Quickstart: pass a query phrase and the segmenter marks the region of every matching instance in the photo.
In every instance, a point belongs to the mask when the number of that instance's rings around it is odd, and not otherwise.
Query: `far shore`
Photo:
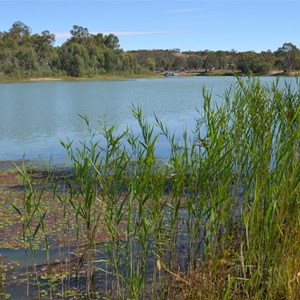
[[[1,77],[0,75],[0,82],[29,82],[52,81],[73,81],[96,80],[124,80],[128,79],[151,78],[163,78],[165,72],[157,71],[156,72],[143,74],[107,74],[99,76],[93,77],[71,77],[67,76],[39,77],[25,77],[21,78]],[[247,76],[247,74],[244,74],[237,70],[235,71],[225,69],[215,70],[211,70],[207,71],[203,69],[199,70],[185,71],[175,72],[177,77],[202,76]],[[253,74],[253,76],[286,76],[292,77],[299,76],[300,74],[299,72],[293,71],[287,73],[283,71],[273,70],[265,74]]]
[[[151,73],[147,74],[134,74],[130,75],[114,74],[107,74],[99,76],[93,77],[71,77],[67,76],[45,77],[31,77],[27,78],[27,77],[18,78],[14,77],[15,78],[9,77],[1,77],[0,75],[0,83],[3,82],[29,82],[50,81],[77,81],[98,80],[123,80],[128,79],[149,78],[159,78],[163,77],[163,74]]]
[[[39,78],[29,78],[29,81],[53,81],[62,80],[64,79],[58,78],[46,77],[43,77]]]

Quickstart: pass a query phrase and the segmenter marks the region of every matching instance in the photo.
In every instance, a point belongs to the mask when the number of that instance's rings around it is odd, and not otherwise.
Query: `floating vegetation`
[[[270,85],[263,85],[258,78],[238,79],[224,95],[223,105],[216,106],[210,94],[203,89],[204,105],[192,131],[186,131],[179,140],[156,115],[154,124],[148,123],[140,107],[132,107],[132,113],[137,122],[139,133],[129,128],[122,133],[113,126],[100,124],[94,129],[86,116],[81,116],[89,129],[90,136],[76,148],[71,141],[60,141],[71,161],[69,167],[40,169],[25,164],[14,171],[1,170],[0,219],[1,242],[0,287],[1,298],[17,299],[16,292],[19,288],[32,299],[150,299],[300,299],[300,152],[300,96],[298,83],[294,86],[279,87],[279,80]],[[167,161],[156,157],[156,142],[163,137],[171,150]]]

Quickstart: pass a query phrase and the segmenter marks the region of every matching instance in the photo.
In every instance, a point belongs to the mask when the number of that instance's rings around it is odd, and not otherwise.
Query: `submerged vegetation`
[[[203,90],[204,103],[192,133],[187,130],[179,140],[157,116],[155,125],[146,121],[140,107],[131,107],[139,128],[139,135],[130,128],[121,133],[115,126],[101,125],[94,129],[87,117],[82,117],[89,129],[89,138],[79,146],[73,146],[72,141],[60,141],[69,155],[71,163],[69,168],[39,171],[26,167],[19,167],[21,192],[18,188],[4,200],[6,212],[14,218],[12,222],[0,225],[9,231],[12,225],[19,230],[15,247],[23,247],[29,259],[25,263],[24,278],[18,282],[27,285],[31,298],[101,299],[299,299],[300,295],[300,126],[300,85],[280,87],[278,80],[271,85],[264,85],[257,79],[238,79],[224,95],[223,105],[216,106],[210,94]],[[10,276],[8,264],[4,256],[0,262],[0,293],[9,297],[10,285],[18,280]],[[162,137],[170,147],[170,154],[167,160],[161,160],[155,153],[156,143]],[[43,251],[45,263],[38,262],[38,251]],[[51,255],[54,248],[57,254],[57,261]],[[23,197],[19,200],[15,193],[22,193]],[[43,174],[43,182],[36,174]]]
[[[8,80],[35,78],[98,78],[109,75],[125,76],[144,75],[169,71],[184,71],[195,75],[219,74],[230,75],[234,73],[251,74],[296,74],[300,69],[300,50],[291,43],[285,43],[274,52],[270,50],[257,53],[253,51],[239,52],[234,50],[228,51],[217,51],[203,50],[182,52],[178,49],[167,49],[123,51],[120,45],[118,37],[113,34],[91,34],[87,28],[75,24],[70,31],[70,37],[61,46],[55,46],[55,35],[46,30],[39,34],[32,34],[30,27],[17,20],[9,30],[0,32],[0,78]]]

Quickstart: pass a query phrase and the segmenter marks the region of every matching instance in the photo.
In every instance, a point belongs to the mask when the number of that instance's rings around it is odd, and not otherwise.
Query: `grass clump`
[[[204,106],[192,132],[186,131],[179,140],[156,115],[154,124],[148,123],[139,107],[131,107],[139,128],[139,133],[134,133],[131,127],[120,133],[114,126],[102,125],[93,130],[87,117],[82,117],[90,130],[89,138],[78,147],[73,147],[72,142],[61,142],[68,153],[72,164],[73,176],[66,178],[67,184],[63,193],[53,185],[53,201],[59,201],[69,223],[76,224],[77,273],[62,281],[62,294],[73,292],[84,294],[86,298],[104,297],[122,299],[294,299],[300,298],[300,200],[299,196],[300,178],[300,96],[298,82],[293,86],[282,86],[278,80],[269,85],[263,85],[259,79],[251,78],[237,80],[224,95],[223,104],[216,105],[210,94],[203,89]],[[33,240],[39,231],[46,231],[46,213],[41,210],[43,192],[35,193],[31,184],[27,200],[32,195],[39,195],[33,203],[33,211],[25,201],[24,229],[36,214],[39,219],[38,227],[33,231]],[[157,157],[155,152],[157,140],[163,138],[170,147],[168,160],[163,161]],[[49,248],[47,234],[42,234]],[[98,237],[105,233],[105,240]],[[28,182],[27,173],[22,172]],[[21,209],[15,208],[21,215]]]

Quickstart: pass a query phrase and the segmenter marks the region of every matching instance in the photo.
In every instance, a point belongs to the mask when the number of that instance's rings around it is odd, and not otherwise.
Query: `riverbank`
[[[99,76],[93,77],[71,77],[67,76],[39,77],[30,77],[18,78],[4,77],[0,77],[0,82],[29,82],[52,81],[70,81],[99,80],[124,80],[128,79],[151,78],[161,78],[165,77],[165,72],[152,72],[154,73],[132,74],[107,74]],[[198,70],[186,71],[176,72],[176,76],[182,76],[186,77],[193,76],[246,76],[246,75],[237,70],[219,69],[221,70],[210,70],[200,69]],[[265,74],[257,74],[256,76],[262,77],[267,76],[277,76],[292,77],[296,77],[300,75],[300,71],[295,71],[287,72],[275,70],[271,70],[271,71]]]
[[[3,82],[3,83],[8,82],[29,82],[50,81],[72,81],[101,80],[124,80],[128,79],[149,78],[160,78],[164,77],[162,73],[149,73],[145,74],[132,74],[128,75],[118,74],[107,74],[99,76],[93,77],[71,77],[67,76],[41,77],[32,77],[18,78],[4,77],[0,77],[0,83]]]
[[[27,163],[29,161],[25,160],[16,160],[12,161],[8,160],[0,160],[0,171],[4,171],[16,169],[16,167],[22,167],[22,165]],[[0,183],[1,185],[1,181]]]

